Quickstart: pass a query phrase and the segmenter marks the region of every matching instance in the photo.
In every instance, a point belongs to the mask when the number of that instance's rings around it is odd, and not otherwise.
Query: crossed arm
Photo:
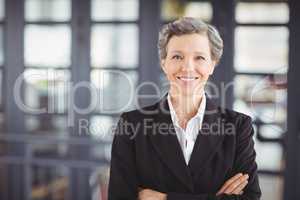
[[[243,194],[243,190],[246,186],[248,184],[248,180],[249,176],[250,175],[246,174],[239,173],[237,174],[225,182],[224,184],[216,194],[216,198],[217,197],[223,194],[228,195],[241,195]],[[159,192],[154,190],[148,189],[139,188],[138,200],[148,200],[152,199],[159,200],[166,200],[171,198],[167,198],[167,194]]]

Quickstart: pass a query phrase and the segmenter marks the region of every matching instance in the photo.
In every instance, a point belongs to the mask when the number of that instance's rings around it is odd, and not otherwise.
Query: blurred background
[[[300,83],[298,66],[300,62],[298,52],[300,21],[299,6],[295,1],[277,0],[112,0],[0,0],[0,200],[106,200],[109,172],[110,154],[112,137],[110,128],[116,123],[121,112],[135,108],[134,102],[131,98],[133,90],[131,83],[136,87],[147,80],[158,84],[162,94],[167,90],[166,81],[160,68],[156,46],[160,27],[165,23],[182,16],[190,16],[200,18],[214,25],[219,29],[225,44],[223,57],[211,80],[224,92],[225,101],[215,100],[222,105],[253,116],[255,131],[255,144],[263,200],[300,199],[300,193],[297,189],[300,177],[299,140],[299,124],[300,114],[298,104],[300,95],[298,87]],[[84,114],[73,112],[69,104],[71,98],[78,108],[86,108],[94,98],[102,100],[92,111]],[[70,92],[69,85],[83,82],[93,83],[97,96],[92,96],[87,89],[79,86],[75,93]],[[23,77],[19,99],[27,109],[21,109],[16,103],[15,84],[22,73]],[[140,94],[155,94],[155,89],[148,86],[141,88]],[[151,104],[159,98],[141,100],[142,105]],[[31,110],[45,108],[47,113],[30,112]],[[89,125],[85,130],[80,125],[83,119]],[[70,116],[74,124],[70,126]]]

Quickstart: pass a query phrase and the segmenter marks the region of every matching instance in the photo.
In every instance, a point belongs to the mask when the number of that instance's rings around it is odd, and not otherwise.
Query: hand
[[[166,200],[167,195],[163,193],[153,190],[149,189],[145,189],[139,188],[138,200]]]
[[[246,186],[248,183],[248,178],[249,178],[248,174],[244,174],[240,173],[227,180],[225,183],[217,193],[216,195],[225,194],[231,195],[232,194],[239,195],[243,194],[243,190]]]

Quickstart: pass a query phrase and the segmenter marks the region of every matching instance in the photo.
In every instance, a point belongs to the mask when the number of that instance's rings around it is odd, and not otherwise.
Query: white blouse
[[[205,93],[204,93],[199,107],[196,115],[191,118],[187,123],[187,125],[185,130],[179,125],[177,116],[173,106],[172,105],[171,98],[169,94],[168,94],[167,98],[171,116],[172,120],[176,133],[178,139],[185,159],[186,164],[188,165],[194,146],[196,139],[200,129],[201,129],[203,119],[205,111],[206,103],[206,98]]]

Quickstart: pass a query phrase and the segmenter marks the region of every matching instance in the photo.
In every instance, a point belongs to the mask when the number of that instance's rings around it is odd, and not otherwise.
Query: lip
[[[186,82],[190,82],[198,79],[200,77],[192,76],[177,76],[176,78],[179,80]]]
[[[199,78],[200,77],[190,76],[177,76],[176,78],[179,82],[180,85],[184,87],[191,87],[193,88],[197,82]]]

